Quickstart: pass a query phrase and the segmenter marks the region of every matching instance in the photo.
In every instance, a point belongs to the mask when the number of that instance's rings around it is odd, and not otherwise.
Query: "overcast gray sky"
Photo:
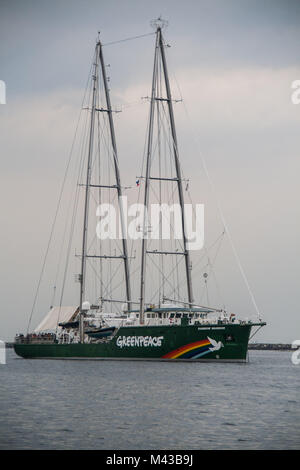
[[[176,104],[177,129],[184,172],[190,179],[195,202],[204,202],[210,207],[199,153],[204,156],[244,269],[263,317],[269,323],[256,338],[262,341],[289,342],[300,338],[299,301],[300,260],[299,253],[299,180],[300,106],[291,103],[291,83],[300,77],[300,1],[210,1],[76,0],[0,0],[0,79],[7,83],[7,105],[0,105],[1,177],[1,305],[0,338],[8,340],[26,327],[61,182],[72,140],[98,30],[103,44],[151,32],[150,20],[161,15],[170,22],[164,36],[169,44],[168,57],[171,78],[176,77],[174,95],[184,98],[184,104]],[[153,58],[153,35],[105,47],[105,58],[110,64],[111,92],[114,105],[132,103],[116,119],[120,164],[124,183],[132,184],[141,161],[147,116],[147,106],[134,104],[149,93]],[[249,298],[223,264],[222,270],[229,307],[238,312],[248,311]],[[37,324],[49,307],[49,297],[43,293],[34,324]],[[226,258],[226,263],[235,263],[234,256]]]

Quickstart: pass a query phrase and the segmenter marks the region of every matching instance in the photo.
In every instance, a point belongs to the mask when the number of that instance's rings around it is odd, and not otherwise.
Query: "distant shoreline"
[[[271,343],[249,343],[248,348],[250,350],[264,350],[289,351],[293,349],[291,344]]]

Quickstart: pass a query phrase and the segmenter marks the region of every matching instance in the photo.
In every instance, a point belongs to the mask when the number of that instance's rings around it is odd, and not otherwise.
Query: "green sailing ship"
[[[162,204],[163,196],[168,203],[177,201],[180,208],[181,238],[173,239],[167,248],[167,240],[162,237],[163,220],[160,213],[157,236],[152,239],[149,234],[153,229],[144,210],[140,231],[142,235],[136,242],[138,247],[138,256],[132,256],[134,250],[129,248],[124,210],[124,199],[120,176],[112,107],[102,43],[97,39],[90,82],[90,91],[87,109],[88,123],[85,139],[87,146],[84,184],[78,184],[83,190],[83,223],[81,245],[79,284],[79,303],[74,307],[63,307],[63,287],[59,307],[53,307],[34,331],[30,332],[30,321],[26,335],[16,335],[14,347],[16,353],[23,358],[61,359],[195,361],[247,362],[248,342],[253,328],[255,333],[265,324],[260,318],[256,321],[242,320],[222,309],[205,306],[195,302],[192,285],[192,267],[187,232],[187,217],[185,213],[184,188],[187,184],[182,175],[178,149],[172,98],[165,52],[166,46],[162,32],[165,22],[159,18],[153,24],[155,28],[155,48],[149,117],[142,176],[137,176],[136,183],[146,209],[151,205],[151,199]],[[101,244],[91,227],[92,201],[97,205],[112,201],[118,205],[120,236],[114,248],[110,239]],[[138,282],[132,282],[133,277],[131,260],[138,258]],[[91,293],[91,287],[88,283],[89,270],[95,273],[95,295]],[[103,161],[106,157],[104,146],[108,156],[109,177],[104,181]],[[92,294],[95,298],[95,304],[90,304],[87,300]],[[135,301],[132,295],[132,284],[137,292]],[[64,273],[69,267],[69,249]],[[151,266],[157,269],[156,274],[149,274]],[[101,137],[106,141],[100,151]],[[72,228],[70,237],[74,235],[74,224]],[[117,280],[114,287],[111,278]],[[208,275],[203,273],[205,283]]]

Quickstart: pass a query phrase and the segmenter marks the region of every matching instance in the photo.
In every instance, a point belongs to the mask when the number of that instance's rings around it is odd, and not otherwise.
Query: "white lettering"
[[[115,207],[110,204],[106,203],[98,206],[96,211],[96,215],[102,218],[97,224],[96,229],[96,233],[99,239],[105,240],[106,239],[116,239],[116,214]]]
[[[156,337],[148,336],[118,336],[116,339],[116,344],[119,348],[123,348],[124,346],[131,347],[160,347],[162,344],[163,336]]]
[[[199,250],[203,248],[204,244],[204,204],[196,204],[195,211],[195,215],[193,210],[193,206],[189,204],[185,204],[186,231],[188,235],[188,239],[187,248],[189,250]],[[193,232],[193,214],[194,216],[196,226]]]

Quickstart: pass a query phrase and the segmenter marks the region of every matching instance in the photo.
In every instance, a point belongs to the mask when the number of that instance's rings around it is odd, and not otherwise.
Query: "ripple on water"
[[[159,363],[64,361],[33,361],[16,358],[13,351],[9,350],[7,356],[7,364],[1,368],[0,449],[170,449],[238,449],[242,448],[265,449],[298,449],[300,440],[300,409],[298,399],[299,368],[291,364],[289,352],[276,353],[276,362],[272,351],[253,351],[250,355],[251,362],[241,367],[237,364],[208,364]]]

